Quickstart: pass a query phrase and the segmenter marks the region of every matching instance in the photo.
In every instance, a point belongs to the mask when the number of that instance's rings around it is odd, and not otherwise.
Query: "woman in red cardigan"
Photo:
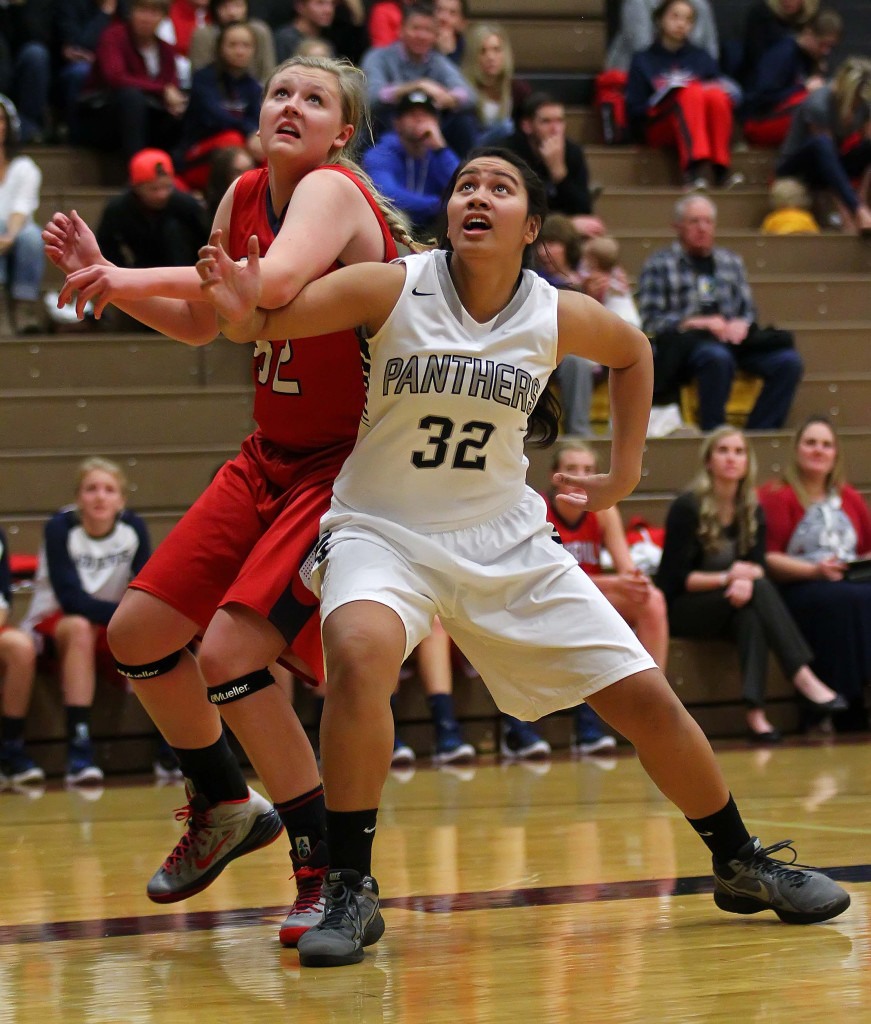
[[[864,686],[871,680],[871,582],[856,582],[845,578],[849,561],[871,555],[871,515],[861,495],[844,481],[837,436],[830,422],[824,417],[812,417],[797,432],[792,464],[785,470],[783,480],[767,483],[759,492],[767,523],[767,566],[772,577],[782,585],[782,595],[814,653],[814,669],[852,705],[836,724],[846,728],[867,726],[863,695]]]
[[[132,0],[127,19],[117,21],[106,28],[98,42],[90,76],[83,87],[74,139],[104,150],[120,150],[127,160],[141,149],[153,146],[170,150],[180,136],[180,120],[187,105],[187,98],[178,85],[174,49],[156,36],[158,26],[169,10],[169,0]]]

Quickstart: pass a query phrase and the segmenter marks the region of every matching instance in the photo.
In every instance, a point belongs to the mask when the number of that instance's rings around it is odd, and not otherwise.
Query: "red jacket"
[[[157,78],[149,76],[143,56],[135,47],[131,31],[126,22],[117,22],[106,28],[98,42],[91,71],[83,90],[84,94],[117,90],[123,88],[135,88],[146,93],[161,96],[167,83],[178,86],[174,51],[172,47],[161,40],[157,40],[160,57],[160,68]]]
[[[791,486],[778,481],[765,483],[759,490],[759,499],[764,511],[767,526],[766,533],[766,547],[768,551],[785,552],[794,531],[805,515],[805,510]],[[844,512],[854,526],[857,536],[857,551],[860,556],[871,552],[871,515],[861,495],[849,485],[843,485],[840,494]]]

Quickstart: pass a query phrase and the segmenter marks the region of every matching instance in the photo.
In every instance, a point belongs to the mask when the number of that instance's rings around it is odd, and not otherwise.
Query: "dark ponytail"
[[[562,409],[556,394],[554,383],[555,370],[551,375],[534,408],[529,417],[525,441],[537,447],[546,448],[555,443],[560,434],[560,425]]]

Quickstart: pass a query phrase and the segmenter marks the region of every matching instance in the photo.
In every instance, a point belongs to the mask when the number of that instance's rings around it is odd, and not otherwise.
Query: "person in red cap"
[[[144,268],[160,266],[187,266],[196,261],[198,248],[208,229],[208,225],[204,208],[195,198],[175,187],[173,163],[168,153],[157,149],[144,149],[133,156],[129,163],[129,188],[108,202],[96,232],[102,253],[117,266]]]

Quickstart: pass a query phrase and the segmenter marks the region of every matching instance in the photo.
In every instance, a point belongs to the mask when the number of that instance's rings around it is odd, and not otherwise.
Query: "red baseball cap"
[[[134,155],[129,162],[129,179],[132,186],[154,181],[161,176],[174,177],[174,168],[170,155],[164,151],[156,149],[143,149]]]

